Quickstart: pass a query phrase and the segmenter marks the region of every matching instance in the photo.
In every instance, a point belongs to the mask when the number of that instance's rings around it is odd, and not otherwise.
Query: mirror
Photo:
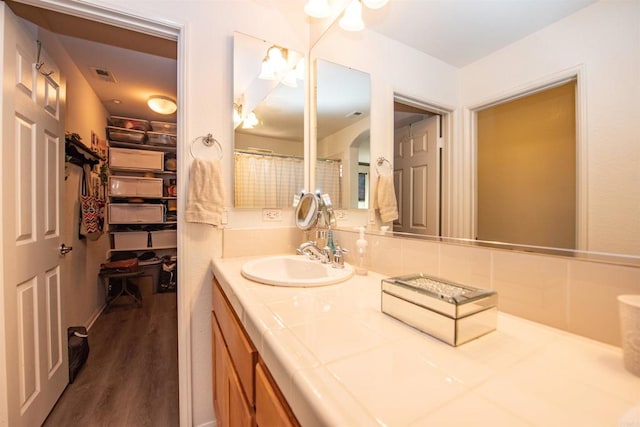
[[[577,189],[577,251],[564,251],[572,256],[587,251],[591,257],[601,253],[636,256],[640,253],[640,188],[637,184],[640,167],[640,120],[640,87],[636,71],[640,66],[640,39],[635,37],[640,11],[636,4],[615,5],[608,2],[577,1],[552,20],[528,28],[517,16],[541,16],[541,10],[526,10],[536,2],[512,4],[513,13],[496,13],[502,2],[466,2],[467,7],[456,10],[455,2],[397,2],[373,18],[364,16],[367,29],[357,35],[343,31],[334,23],[311,50],[311,60],[319,58],[362,70],[371,76],[371,158],[393,157],[393,103],[396,93],[433,107],[445,117],[442,132],[448,136],[442,148],[441,163],[441,237],[473,240],[476,235],[476,128],[477,112],[495,103],[546,87],[576,77]],[[489,47],[485,35],[495,31],[505,35],[507,27],[524,29],[519,36],[497,46]],[[449,25],[425,25],[438,17],[445,17]],[[485,24],[491,26],[491,31],[482,30]],[[509,22],[498,22],[507,15]],[[412,30],[424,32],[418,37]],[[423,25],[411,25],[422,20]]]
[[[234,173],[234,202],[236,208],[283,208],[291,206],[294,195],[299,194],[304,185],[304,109],[305,103],[304,56],[300,53],[248,35],[236,32],[234,36]]]
[[[335,209],[354,209],[369,208],[370,158],[370,79],[369,74],[331,62],[319,59],[315,62],[316,68],[316,94],[315,98],[316,118],[316,151],[317,159],[315,171],[316,187],[329,195]]]
[[[302,230],[305,231],[312,229],[318,223],[318,212],[319,206],[318,199],[315,194],[308,192],[301,196],[296,207],[295,215],[297,227]]]

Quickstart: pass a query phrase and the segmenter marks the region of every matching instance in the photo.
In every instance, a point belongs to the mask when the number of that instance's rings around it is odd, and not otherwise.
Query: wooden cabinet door
[[[212,353],[213,393],[213,401],[215,414],[218,427],[229,427],[229,397],[226,359],[226,349],[215,317],[212,312]]]
[[[228,401],[229,427],[254,427],[253,409],[246,400],[237,374],[234,369],[228,369],[227,372],[228,388],[229,392],[228,397]],[[227,360],[228,367],[232,367],[230,360]]]
[[[255,392],[256,390],[256,423],[258,427],[298,427],[298,423],[280,392],[277,388],[266,369],[259,363],[257,363],[255,375],[256,379]]]
[[[218,426],[223,427],[251,427],[254,425],[253,408],[247,401],[245,397],[237,374],[231,361],[229,353],[225,343],[215,315],[212,313],[212,344],[213,400],[214,408]]]
[[[220,334],[223,338],[227,350],[233,363],[233,368],[237,374],[245,398],[252,407],[254,404],[254,367],[257,360],[257,351],[253,345],[236,315],[231,305],[226,298],[222,289],[214,278],[213,285],[213,311],[217,320]]]

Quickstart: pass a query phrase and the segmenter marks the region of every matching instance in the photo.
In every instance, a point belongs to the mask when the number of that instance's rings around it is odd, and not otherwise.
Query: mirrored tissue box
[[[497,293],[491,290],[472,287],[424,275],[422,273],[383,279],[381,283],[381,311],[452,346],[458,346],[495,330],[497,322]]]

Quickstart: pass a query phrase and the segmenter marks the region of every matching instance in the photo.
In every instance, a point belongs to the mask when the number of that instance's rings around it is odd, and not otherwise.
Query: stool
[[[134,302],[138,307],[142,307],[142,298],[138,288],[137,287],[133,288],[127,285],[127,279],[141,276],[144,272],[140,269],[139,269],[128,272],[101,272],[99,275],[102,279],[105,290],[106,305],[105,312],[109,311],[110,307],[114,300],[121,296],[129,296],[133,298]],[[116,279],[121,279],[121,285],[117,295],[109,295],[109,283],[111,278]]]

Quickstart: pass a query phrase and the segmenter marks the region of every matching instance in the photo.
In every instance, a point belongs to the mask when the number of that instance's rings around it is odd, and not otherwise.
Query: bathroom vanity
[[[355,276],[341,283],[313,288],[284,287],[260,284],[242,277],[242,264],[254,258],[213,258],[213,356],[216,415],[223,425],[229,425],[228,418],[239,420],[238,425],[272,425],[339,426],[497,425],[575,425],[588,426],[617,425],[621,422],[637,422],[640,412],[640,379],[623,369],[622,349],[499,312],[496,330],[455,348],[381,312],[381,282],[384,276],[371,272],[366,276]],[[276,417],[264,423],[265,414]]]

